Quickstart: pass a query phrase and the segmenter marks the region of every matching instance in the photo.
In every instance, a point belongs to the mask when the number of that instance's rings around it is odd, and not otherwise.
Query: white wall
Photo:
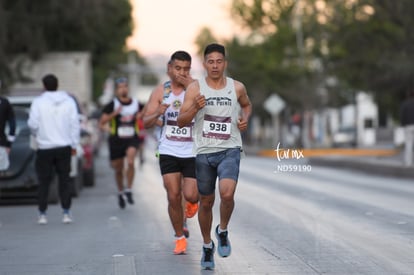
[[[357,94],[357,105],[358,125],[357,123],[358,131],[357,130],[358,138],[358,143],[362,145],[374,145],[376,142],[376,129],[378,125],[378,108],[376,104],[373,100],[372,96],[366,93],[361,92]],[[365,124],[367,120],[372,120],[372,128],[367,128]]]
[[[42,79],[44,75],[51,73],[55,74],[59,80],[59,90],[64,90],[76,95],[80,103],[90,102],[92,98],[92,76],[91,55],[87,52],[55,52],[46,54],[39,60],[34,62],[22,56],[18,58],[24,61],[22,68],[23,74],[31,78],[34,82],[26,83],[17,83],[11,87],[12,92],[14,90],[21,92],[38,90],[43,91]]]

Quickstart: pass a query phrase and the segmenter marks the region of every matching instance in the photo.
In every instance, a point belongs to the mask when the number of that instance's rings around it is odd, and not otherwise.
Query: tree
[[[197,53],[201,58],[203,55],[203,51],[206,45],[211,44],[209,43],[217,42],[218,40],[214,35],[211,30],[207,27],[203,27],[199,32],[199,33],[196,38],[194,43],[196,44],[198,51],[197,49]]]
[[[0,78],[8,85],[22,77],[18,71],[14,71],[10,68],[10,64],[17,55],[23,53],[36,60],[43,54],[50,51],[88,51],[92,52],[93,80],[96,94],[100,88],[98,84],[102,83],[108,73],[126,54],[125,40],[132,32],[131,6],[128,0],[92,0],[84,1],[80,0],[62,1],[45,0],[41,1],[11,0],[2,0],[0,4]]]
[[[390,0],[372,0],[370,1],[359,1],[342,9],[333,20],[330,31],[329,46],[331,53],[327,67],[344,81],[356,89],[366,90],[374,92],[382,114],[391,114],[396,118],[398,113],[399,105],[406,92],[414,87],[414,65],[412,61],[414,57],[414,31],[412,27],[414,23],[412,15],[414,11],[414,2],[409,0],[394,1]]]
[[[301,106],[318,104],[317,98],[324,89],[329,91],[324,102],[331,105],[341,104],[353,99],[352,94],[359,90],[374,92],[382,112],[397,114],[398,104],[406,91],[414,88],[414,35],[413,24],[414,2],[409,0],[394,1],[389,0],[251,0],[233,0],[231,12],[237,22],[252,32],[251,39],[233,45],[237,47],[250,47],[249,60],[244,56],[232,56],[232,62],[237,59],[244,63],[244,67],[237,66],[232,73],[237,74],[247,72],[254,73],[260,68],[255,65],[260,63],[261,74],[268,75],[252,78],[276,87],[283,78],[293,82],[284,84],[284,88],[293,98],[284,97],[289,101],[296,97],[303,98]],[[336,87],[327,87],[326,82],[330,78],[338,79]],[[296,70],[292,65],[298,62],[304,66]],[[291,78],[285,76],[300,71]],[[255,51],[263,53],[258,55],[250,54]],[[272,40],[277,47],[270,47]],[[273,55],[265,55],[269,49]],[[250,85],[255,86],[258,84],[252,81]],[[267,58],[260,61],[255,58]],[[296,42],[292,37],[296,34]],[[284,56],[279,57],[278,52]],[[268,64],[277,63],[273,66]]]
[[[272,93],[279,93],[293,108],[310,109],[321,102],[315,97],[320,78],[319,68],[314,65],[316,60],[321,54],[316,45],[304,47],[302,43],[304,37],[310,41],[311,26],[307,23],[307,28],[302,33],[297,22],[295,1],[279,0],[256,0],[252,1],[234,0],[231,11],[235,20],[250,31],[251,35],[241,43],[239,39],[235,39],[228,45],[233,66],[228,70],[231,74],[241,78],[254,96],[253,103],[261,109],[262,101]],[[314,37],[312,41],[320,41]]]

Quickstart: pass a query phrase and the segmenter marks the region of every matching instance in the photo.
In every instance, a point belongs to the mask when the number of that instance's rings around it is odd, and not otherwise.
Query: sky
[[[151,55],[155,55],[160,54],[170,56],[175,50],[185,50],[195,57],[196,49],[194,41],[199,32],[202,27],[207,26],[217,38],[231,38],[236,31],[236,27],[230,16],[229,7],[232,0],[130,0],[133,7],[133,14],[135,25],[133,35],[127,40],[127,44],[130,49],[136,49],[146,58]]]

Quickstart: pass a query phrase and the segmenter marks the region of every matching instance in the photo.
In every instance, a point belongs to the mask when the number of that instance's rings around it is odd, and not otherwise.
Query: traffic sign
[[[264,106],[265,110],[269,112],[272,115],[276,115],[280,113],[286,105],[283,99],[276,94],[272,94],[266,99],[263,106]]]

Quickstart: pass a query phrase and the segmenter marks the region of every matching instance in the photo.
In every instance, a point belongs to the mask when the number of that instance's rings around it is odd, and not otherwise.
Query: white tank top
[[[136,136],[138,132],[136,122],[136,115],[139,111],[139,104],[138,100],[133,98],[130,104],[124,105],[120,102],[118,98],[114,98],[114,110],[117,110],[121,105],[122,107],[119,117],[114,118],[115,124],[111,127],[116,127],[116,129],[113,129],[113,134],[121,138],[131,138]]]
[[[223,89],[217,90],[211,88],[207,85],[205,78],[199,79],[200,93],[206,97],[206,106],[197,112],[195,119],[194,134],[194,149],[197,154],[213,153],[225,150],[231,148],[241,148],[242,144],[241,135],[237,125],[241,108],[238,102],[233,78],[226,77],[226,85]]]
[[[159,154],[163,154],[177,157],[184,158],[194,157],[195,155],[192,150],[193,146],[193,129],[192,125],[179,128],[177,125],[177,121],[178,115],[184,99],[185,92],[180,93],[179,95],[175,95],[171,92],[168,97],[164,99],[164,103],[170,104],[166,111],[164,115],[164,125],[160,137],[158,151],[159,149]]]

